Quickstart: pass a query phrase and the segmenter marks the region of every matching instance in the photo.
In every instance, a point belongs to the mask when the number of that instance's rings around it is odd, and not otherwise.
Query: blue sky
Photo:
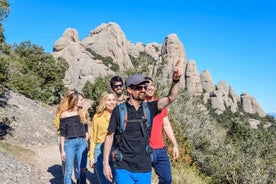
[[[134,43],[141,42],[145,44],[155,42],[162,44],[166,36],[172,33],[176,34],[185,47],[187,58],[195,60],[200,73],[205,69],[209,70],[216,84],[221,80],[225,81],[234,88],[239,95],[244,92],[256,98],[265,112],[276,112],[276,71],[276,2],[265,0],[195,0],[191,1],[185,0],[157,0],[147,1],[141,0],[137,1],[117,0],[104,1],[84,0],[30,0],[26,1],[18,0],[9,0],[11,13],[4,23],[5,33],[7,43],[19,43],[29,40],[33,43],[43,47],[45,51],[51,53],[55,41],[61,37],[65,29],[70,27],[77,29],[81,40],[87,36],[91,30],[103,23],[115,22],[119,25],[129,41]]]

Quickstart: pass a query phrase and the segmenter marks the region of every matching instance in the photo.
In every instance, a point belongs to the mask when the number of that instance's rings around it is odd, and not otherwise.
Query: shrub
[[[62,79],[64,78],[65,72],[69,66],[65,60],[60,58],[54,59],[52,55],[45,53],[42,48],[28,41],[29,42],[24,42],[19,45],[13,45],[14,52],[5,58],[7,68],[8,78],[6,81],[6,85],[24,95],[29,98],[36,100],[41,101],[48,104],[55,104],[59,103],[62,94],[66,89],[64,86]]]
[[[110,89],[109,82],[109,81],[111,77],[112,76],[108,76],[102,77],[101,76],[96,78],[93,84],[88,81],[85,84],[82,90],[82,93],[83,91],[85,97],[92,100],[93,102],[92,106],[89,109],[89,111],[90,117],[94,117],[93,116],[96,111],[96,108],[99,104],[101,94],[105,91],[109,89]]]

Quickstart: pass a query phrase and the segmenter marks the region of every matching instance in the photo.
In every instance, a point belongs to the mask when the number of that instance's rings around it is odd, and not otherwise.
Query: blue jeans
[[[77,176],[79,176],[78,171],[79,173],[77,164],[77,160],[75,157],[74,162],[74,175],[76,179],[78,179]],[[62,161],[62,172],[64,176],[65,174],[65,161]],[[59,151],[61,152],[60,136],[60,135],[58,135],[58,141],[57,139],[59,147]]]
[[[105,178],[105,177],[103,173],[103,150],[104,144],[102,143],[98,143],[100,144],[96,144],[94,152],[94,159],[96,167],[95,168],[95,173],[96,173],[99,184],[110,184],[111,182]],[[109,163],[112,170],[114,181],[115,179],[115,171],[113,161],[110,159]]]
[[[131,172],[127,170],[121,169],[116,169],[116,180],[118,184],[151,184],[151,172]]]
[[[172,177],[170,161],[167,152],[166,147],[159,149],[153,149],[152,154],[152,167],[153,167],[155,171],[158,176],[159,182],[159,184],[171,184],[172,182]]]
[[[80,137],[78,138],[70,139],[66,139],[65,142],[64,149],[66,154],[65,167],[64,184],[71,184],[72,171],[74,163],[75,157],[77,161],[77,168],[80,172],[76,173],[78,174],[76,178],[78,178],[79,179],[81,184],[85,184],[86,182],[86,173],[82,171],[79,169],[82,168],[86,168],[87,160],[87,143],[85,139]]]

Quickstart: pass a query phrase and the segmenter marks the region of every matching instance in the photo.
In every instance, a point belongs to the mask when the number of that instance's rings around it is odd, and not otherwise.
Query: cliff
[[[64,58],[69,64],[69,68],[64,79],[64,84],[70,88],[82,89],[86,81],[93,83],[98,76],[104,76],[117,73],[112,68],[112,66],[118,66],[120,71],[134,68],[132,60],[141,57],[142,54],[146,54],[153,59],[147,62],[148,69],[148,73],[154,75],[159,75],[163,83],[168,82],[167,76],[170,76],[174,63],[179,60],[185,75],[181,81],[182,87],[186,89],[189,95],[194,96],[198,96],[202,95],[204,100],[204,104],[211,103],[212,108],[214,108],[218,114],[222,113],[226,108],[230,108],[232,112],[236,112],[240,106],[246,113],[257,114],[262,118],[266,115],[258,102],[255,98],[250,96],[245,93],[239,95],[235,92],[234,87],[230,86],[223,80],[215,84],[209,71],[205,70],[199,73],[195,61],[191,59],[187,61],[185,47],[179,39],[176,34],[171,34],[166,37],[161,45],[155,42],[147,44],[137,43],[136,44],[129,42],[118,24],[112,22],[107,24],[104,23],[93,30],[83,40],[79,40],[77,29],[70,28],[66,29],[61,37],[55,43],[53,47],[53,55],[55,58],[60,57]],[[104,63],[103,58],[111,58],[111,63]]]

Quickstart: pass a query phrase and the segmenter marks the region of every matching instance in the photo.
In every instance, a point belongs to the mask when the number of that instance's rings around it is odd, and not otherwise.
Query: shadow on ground
[[[54,178],[51,178],[49,182],[51,183],[49,184],[63,184],[63,176],[62,169],[61,165],[56,164],[48,168],[47,172],[51,173],[53,177]],[[96,177],[96,174],[94,173],[89,170],[87,172],[87,184],[98,184]]]

